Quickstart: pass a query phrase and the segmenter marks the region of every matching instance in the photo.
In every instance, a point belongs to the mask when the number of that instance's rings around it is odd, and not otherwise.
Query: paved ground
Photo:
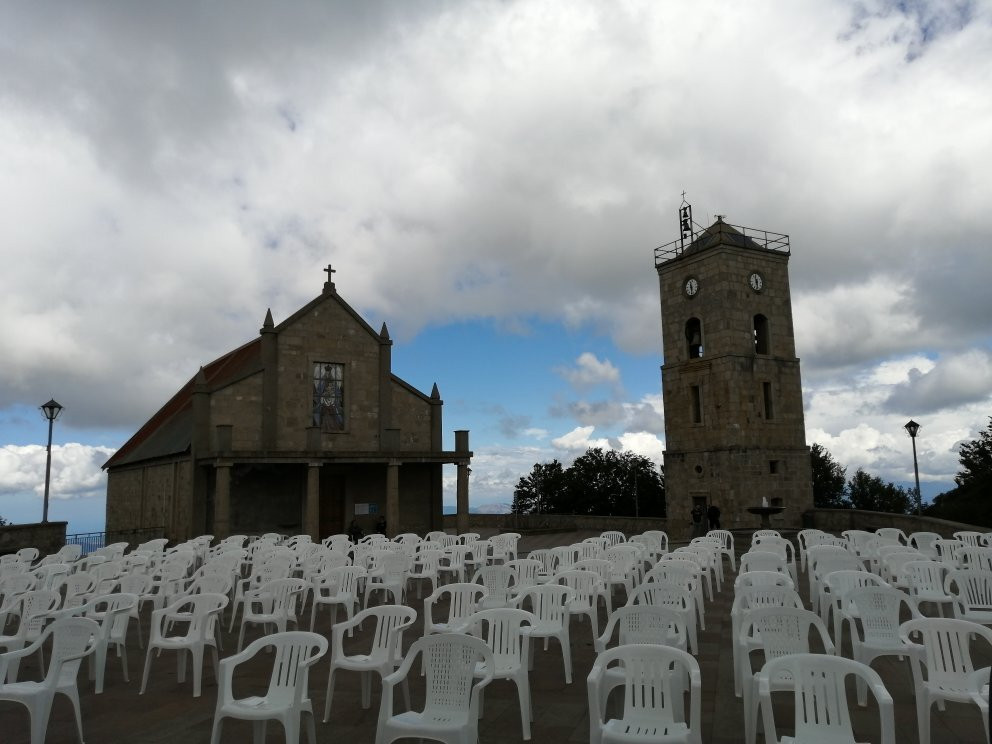
[[[202,697],[194,700],[188,673],[186,683],[178,684],[174,654],[154,659],[148,690],[142,697],[138,693],[145,657],[133,633],[128,646],[129,683],[123,680],[119,661],[111,655],[108,663],[104,693],[96,696],[84,670],[79,676],[85,740],[91,744],[133,743],[196,744],[209,742],[217,689],[209,666],[205,671]],[[531,679],[534,716],[531,739],[535,742],[586,742],[589,735],[585,678],[594,660],[589,623],[585,620],[572,623],[573,684],[565,685],[560,651],[553,640],[548,651],[539,650]],[[702,692],[703,741],[718,744],[743,741],[743,707],[733,690],[729,611],[733,600],[731,581],[705,610],[706,630],[699,633]],[[343,672],[338,676],[330,723],[321,723],[329,663],[324,659],[314,667],[309,683],[316,713],[318,742],[361,744],[374,742],[379,700],[378,682],[373,684],[371,709],[362,710],[358,675]],[[480,740],[487,743],[521,740],[520,715],[514,686],[508,682],[494,682],[486,692],[484,716],[480,723]],[[918,742],[911,673],[907,661],[880,659],[874,665],[894,698],[896,709],[896,739],[901,744]],[[932,743],[986,741],[976,706],[948,704],[945,713],[933,708]],[[22,706],[0,701],[0,744],[25,744],[29,741],[27,712]],[[57,744],[77,741],[70,703],[60,696],[54,706],[46,742]],[[593,532],[526,536],[521,542],[521,555],[528,550],[575,542]],[[877,740],[877,715],[869,703],[869,708],[854,710],[855,725],[862,740]],[[269,672],[261,662],[250,670],[238,695],[264,692]],[[224,727],[222,742],[246,742],[252,734],[249,724],[229,720]],[[284,742],[283,734],[278,724],[271,724],[265,742]],[[236,633],[224,635],[225,653],[230,655],[236,644]],[[37,679],[36,660],[21,668]],[[407,645],[420,634],[420,621],[407,636]],[[419,679],[415,675],[411,687],[416,707]],[[329,634],[326,617],[318,629]],[[413,600],[411,604],[422,612],[422,602]]]

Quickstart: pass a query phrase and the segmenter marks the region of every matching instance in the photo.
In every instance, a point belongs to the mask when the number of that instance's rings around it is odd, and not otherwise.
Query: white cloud
[[[920,415],[954,407],[987,402],[992,394],[992,354],[986,351],[974,349],[963,353],[940,358],[937,363],[928,365],[923,369],[914,367],[907,372],[906,379],[895,385],[886,404],[888,409],[896,411],[915,410]]]
[[[63,445],[53,445],[50,490],[50,499],[63,499],[101,497],[106,493],[106,477],[100,466],[116,451],[111,448],[90,446],[77,443],[68,443]],[[43,496],[46,459],[46,448],[38,445],[6,445],[0,448],[0,494],[12,494],[32,492],[39,497]]]
[[[561,436],[551,440],[551,444],[555,447],[563,450],[572,451],[582,451],[592,448],[597,448],[609,449],[610,445],[609,440],[604,438],[593,439],[591,436],[595,428],[592,426],[580,426]]]
[[[663,464],[664,442],[651,432],[626,432],[619,437],[620,449],[638,454],[651,460],[657,465]]]
[[[575,368],[561,368],[559,372],[563,378],[579,390],[602,384],[620,385],[620,373],[617,367],[607,359],[600,360],[592,352],[584,352],[576,359]]]

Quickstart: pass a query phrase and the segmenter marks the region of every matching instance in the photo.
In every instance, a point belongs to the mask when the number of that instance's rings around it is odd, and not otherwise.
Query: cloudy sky
[[[376,327],[386,321],[394,341],[394,372],[425,391],[436,381],[445,401],[446,446],[458,427],[472,430],[474,505],[509,502],[515,481],[539,460],[570,459],[592,444],[630,448],[658,459],[664,446],[659,301],[652,249],[677,237],[676,211],[684,189],[699,223],[723,213],[731,223],[789,233],[798,354],[802,360],[808,442],[821,442],[852,472],[859,466],[894,482],[910,483],[913,457],[902,425],[911,417],[924,424],[918,441],[925,496],[948,488],[957,465],[955,446],[985,426],[992,411],[992,177],[992,4],[987,0],[626,1],[294,2],[93,2],[0,3],[0,515],[22,522],[40,518],[46,427],[37,407],[53,395],[67,408],[55,429],[52,519],[69,519],[71,530],[101,528],[105,482],[99,467],[200,365],[254,337],[269,307],[278,322],[320,292],[326,263],[334,263],[338,291]]]

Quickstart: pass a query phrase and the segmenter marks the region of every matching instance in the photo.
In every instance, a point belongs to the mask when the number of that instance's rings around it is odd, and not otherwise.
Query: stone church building
[[[108,477],[106,531],[163,527],[167,538],[181,540],[204,533],[219,536],[259,532],[308,533],[315,539],[346,531],[353,517],[368,533],[384,517],[388,533],[442,529],[442,465],[456,464],[459,512],[467,512],[470,453],[467,431],[455,432],[455,451],[445,451],[442,445],[442,402],[436,385],[428,395],[391,373],[391,342],[385,323],[378,333],[337,294],[331,266],[321,294],[277,326],[268,311],[258,337],[205,365],[104,464]]]

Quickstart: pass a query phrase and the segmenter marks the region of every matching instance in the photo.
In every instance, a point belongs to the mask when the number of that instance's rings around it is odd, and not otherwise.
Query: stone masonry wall
[[[323,448],[345,451],[367,451],[379,449],[379,411],[378,382],[380,342],[333,298],[327,298],[278,334],[278,412],[277,439],[282,449],[305,450],[306,428],[311,425],[313,363],[318,362],[345,363],[345,384],[346,430],[339,433],[323,433]]]

